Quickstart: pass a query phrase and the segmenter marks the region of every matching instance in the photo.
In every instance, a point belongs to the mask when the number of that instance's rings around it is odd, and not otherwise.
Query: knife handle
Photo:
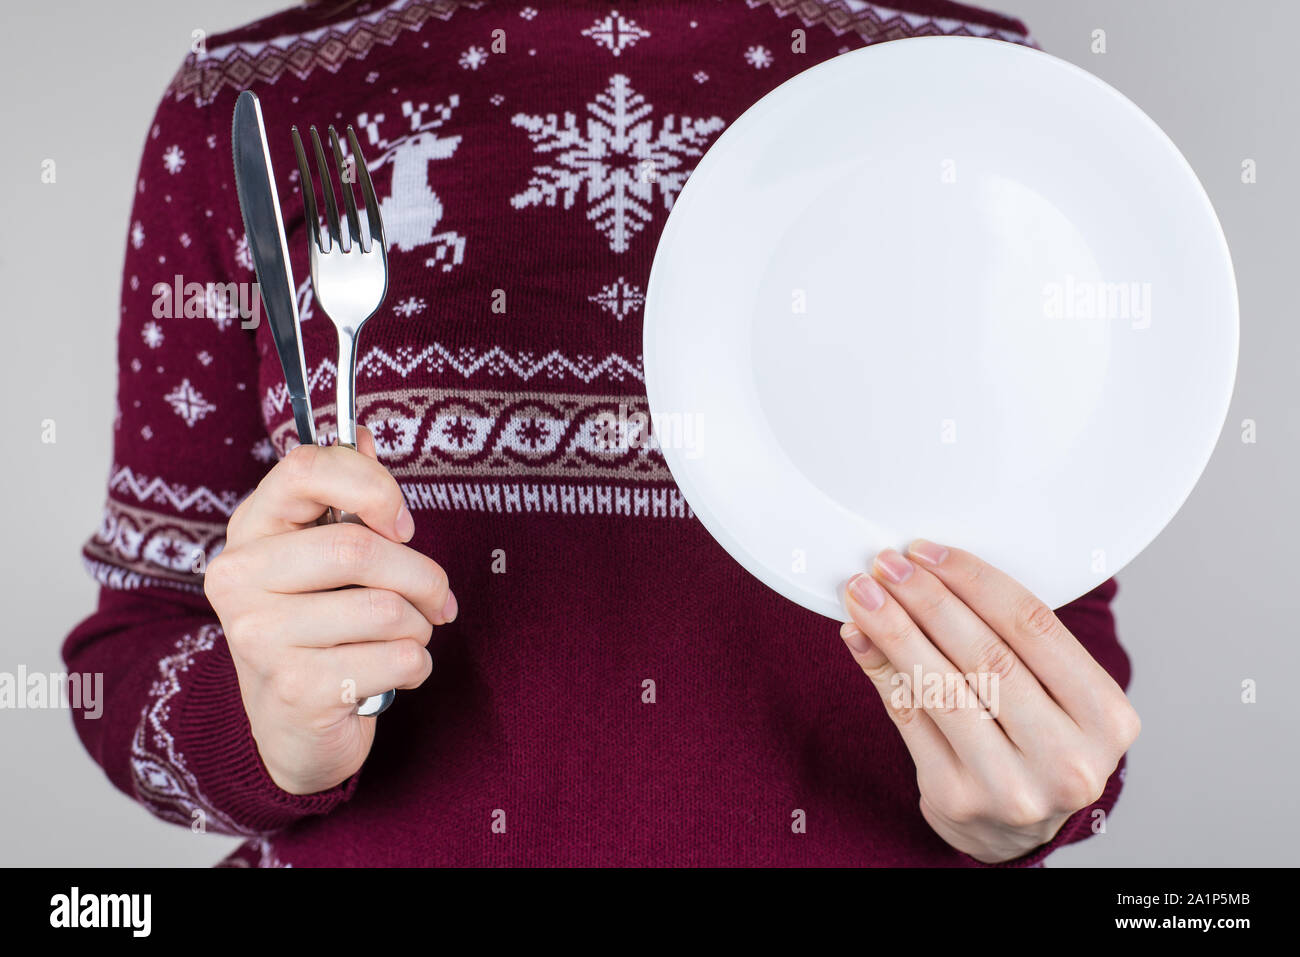
[[[395,700],[395,690],[390,690],[380,694],[367,697],[358,702],[357,714],[361,716],[377,716],[386,710]],[[364,524],[357,514],[330,507],[326,511],[323,517],[324,522],[328,524],[340,522],[355,524]],[[356,446],[346,446],[354,449]]]

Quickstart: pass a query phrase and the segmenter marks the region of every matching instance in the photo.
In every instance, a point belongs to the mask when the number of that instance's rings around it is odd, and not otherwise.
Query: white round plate
[[[1229,251],[1211,204],[1190,166],[1154,122],[1118,92],[1085,71],[1039,51],[996,40],[936,36],[883,43],[834,58],[792,78],[748,109],[703,156],[672,209],[657,249],[645,304],[644,359],[653,430],[678,486],[704,526],[739,563],[777,592],[809,609],[843,621],[843,585],[881,549],[922,537],[968,549],[1020,580],[1053,608],[1068,603],[1117,572],[1155,538],[1186,499],[1211,455],[1228,409],[1237,360],[1237,297]]]

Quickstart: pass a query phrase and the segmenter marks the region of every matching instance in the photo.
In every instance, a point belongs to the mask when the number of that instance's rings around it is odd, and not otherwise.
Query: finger
[[[308,527],[290,535],[271,536],[223,553],[209,567],[208,591],[220,592],[226,582],[257,582],[262,590],[284,594],[318,592],[353,585],[396,592],[413,605],[431,624],[438,625],[452,621],[458,611],[445,572],[436,562],[408,547],[388,540],[364,526],[346,523]]]
[[[227,540],[235,544],[299,529],[312,524],[331,506],[359,515],[367,526],[396,542],[410,541],[415,526],[396,481],[376,459],[347,448],[301,445],[292,450],[263,479],[256,490],[237,509],[229,524]]]
[[[431,638],[433,626],[422,612],[404,596],[397,592],[381,588],[347,588],[338,590],[284,596],[276,603],[282,607],[275,613],[284,616],[284,638],[290,643],[303,647],[326,648],[349,643],[410,639],[426,646]]]
[[[407,690],[419,687],[432,672],[432,659],[426,648],[415,640],[404,639],[390,642],[369,642],[341,645],[328,649],[312,649],[311,666],[315,672],[313,697],[323,706],[339,706],[354,709],[362,699],[393,689]]]
[[[854,660],[876,689],[919,770],[924,767],[928,772],[947,773],[959,769],[959,762],[946,738],[922,708],[916,707],[911,695],[905,693],[897,671],[884,653],[869,640],[853,622],[847,622],[840,628],[840,634]]]
[[[1079,729],[1044,690],[1028,667],[1022,663],[1008,644],[938,578],[891,548],[878,553],[873,565],[880,573],[879,580],[941,652],[963,672],[967,681],[1018,749],[1026,753],[1037,752],[1079,735]]]
[[[910,553],[1004,639],[1066,713],[1082,728],[1108,723],[1114,713],[1127,708],[1127,700],[1118,685],[1060,621],[1052,610],[1021,584],[969,552],[918,539],[908,548]]]
[[[372,432],[366,427],[358,425],[356,430],[357,432],[357,451],[378,462],[377,450]]]
[[[848,585],[846,604],[853,622],[887,657],[894,668],[904,676],[914,701],[920,705],[949,742],[963,764],[982,774],[990,775],[1016,757],[1015,749],[997,723],[991,719],[960,673],[927,638],[897,601],[868,573],[856,576]]]

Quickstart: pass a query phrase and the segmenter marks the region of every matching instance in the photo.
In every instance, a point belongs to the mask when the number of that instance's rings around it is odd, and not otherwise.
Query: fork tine
[[[379,206],[368,170],[362,154],[360,146],[353,128],[350,124],[347,128],[347,135],[352,152],[357,161],[359,178],[367,213],[371,247],[367,252],[374,248],[374,243],[378,241],[381,253],[385,250],[384,231]]]
[[[354,192],[347,171],[347,166],[335,128],[331,123],[328,129],[330,142],[341,186],[350,234],[354,244],[362,248],[361,230]],[[353,161],[354,167],[361,164],[355,155]]]
[[[319,136],[316,128],[313,124],[310,129],[320,175],[322,192],[326,210],[330,236],[332,244],[346,252],[346,247],[342,244],[339,216],[332,183]]]
[[[303,199],[305,220],[307,225],[309,238],[318,249],[323,249],[319,227],[319,221],[315,199],[315,188],[300,137],[297,125],[291,127],[291,133],[300,175],[300,189]]]

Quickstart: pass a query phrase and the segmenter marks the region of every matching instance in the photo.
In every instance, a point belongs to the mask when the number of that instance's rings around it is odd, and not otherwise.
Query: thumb
[[[377,450],[373,435],[369,429],[363,426],[357,425],[357,450],[372,459],[378,462]]]

